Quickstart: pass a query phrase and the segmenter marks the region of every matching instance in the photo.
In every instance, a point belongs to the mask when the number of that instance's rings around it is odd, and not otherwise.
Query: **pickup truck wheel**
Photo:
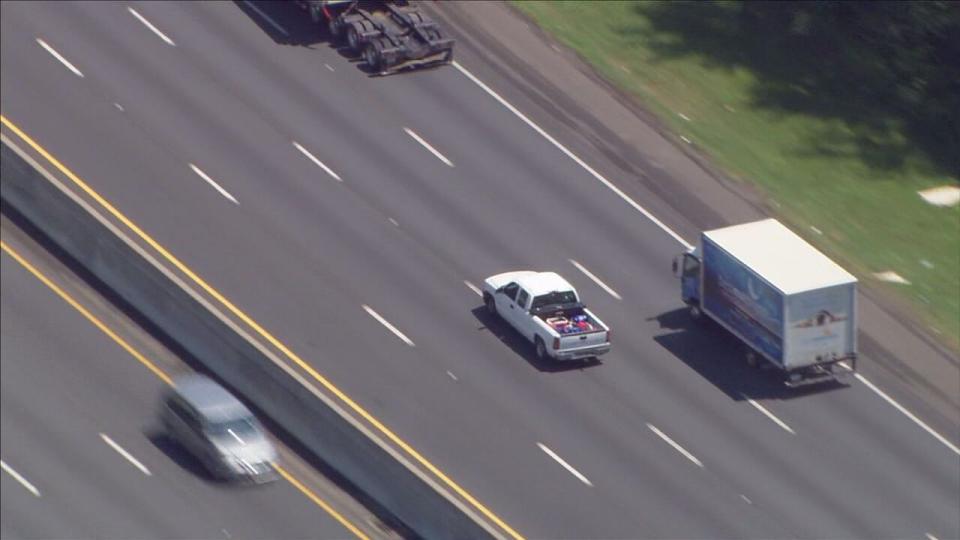
[[[491,295],[487,294],[484,297],[484,301],[488,314],[494,316],[498,316],[496,309],[495,299]]]
[[[547,353],[545,345],[542,339],[538,336],[535,341],[535,347],[536,355],[539,360],[543,361],[547,359]]]

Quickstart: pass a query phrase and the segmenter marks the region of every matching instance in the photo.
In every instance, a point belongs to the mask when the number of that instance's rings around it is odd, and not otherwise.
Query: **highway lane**
[[[354,535],[285,481],[254,488],[232,487],[208,481],[195,461],[162,436],[155,418],[156,400],[164,384],[4,251],[0,261],[3,291],[0,300],[2,331],[2,369],[0,403],[2,460],[28,484],[22,484],[6,469],[2,475],[2,517],[0,528],[3,538],[346,538]],[[89,291],[70,282],[69,273],[54,264],[46,267],[57,284],[67,289],[115,331],[148,356],[161,361],[162,369],[176,373],[176,362],[157,345],[141,339],[138,332],[124,327],[123,318]],[[47,257],[20,245],[17,251],[36,262]],[[4,241],[11,241],[4,223]]]
[[[726,387],[700,375],[712,367],[697,361],[716,344],[698,336],[666,336],[652,317],[678,308],[674,286],[665,269],[678,246],[611,194],[585,180],[583,172],[450,69],[371,82],[328,50],[280,49],[251,30],[251,21],[223,7],[174,6],[148,14],[158,25],[189,35],[201,67],[190,68],[152,35],[124,25],[127,14],[90,5],[91,15],[53,10],[31,20],[59,36],[89,65],[83,88],[44,51],[32,45],[26,65],[16,67],[4,41],[4,70],[27,73],[43,60],[50,64],[50,75],[5,83],[4,114],[19,108],[62,158],[166,243],[328,375],[531,536],[615,536],[790,535],[884,535],[887,531],[954,528],[955,465],[947,453],[926,443],[904,449],[899,459],[926,465],[941,481],[917,486],[925,504],[913,504],[885,487],[917,484],[911,470],[887,473],[888,457],[845,469],[857,490],[835,480],[840,468],[829,458],[855,455],[896,433],[895,440],[915,440],[915,428],[868,393],[845,390],[829,408],[821,396],[775,404],[802,436],[807,424],[831,423],[855,453],[806,443],[826,455],[805,454],[791,437],[731,392],[742,390],[770,397],[768,388],[738,388],[735,378],[749,375],[734,368]],[[601,367],[581,373],[543,374],[477,327],[487,322],[468,312],[479,300],[463,283],[506,268],[531,265],[561,269],[617,331],[617,352]],[[703,458],[711,474],[705,478],[647,429],[647,421],[661,427]],[[182,165],[201,156],[240,203],[240,212]],[[534,444],[540,439],[592,479],[593,489],[582,488]],[[399,326],[418,346],[410,350],[357,308],[367,302]],[[341,186],[287,145],[294,136],[346,179]],[[456,163],[451,169],[403,136],[407,124]],[[618,303],[571,266],[569,258],[580,260],[626,299]],[[80,142],[72,134],[56,135],[66,118],[99,136]],[[104,99],[106,89],[123,96],[126,112],[118,115]],[[234,262],[253,247],[262,263],[243,268]],[[874,420],[868,434],[846,428],[863,417]],[[172,207],[180,220],[198,219],[202,227],[169,222]],[[76,21],[105,28],[82,36]],[[14,101],[27,90],[55,95]],[[115,159],[103,160],[96,147],[112,148]],[[335,78],[319,70],[324,62],[336,67]],[[82,106],[51,108],[49,103],[82,102]],[[124,179],[144,174],[151,178],[136,185]],[[741,500],[741,491],[751,500],[766,499],[760,507]],[[318,328],[337,335],[335,339],[318,338]],[[149,75],[163,69],[178,77]],[[396,387],[422,390],[398,395]],[[64,85],[50,89],[46,76]],[[190,44],[175,35],[180,51]],[[874,499],[853,497],[866,489]]]

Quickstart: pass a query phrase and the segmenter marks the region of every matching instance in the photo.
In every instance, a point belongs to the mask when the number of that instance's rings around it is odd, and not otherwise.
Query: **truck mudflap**
[[[797,388],[832,381],[841,381],[853,375],[856,371],[857,358],[855,354],[848,357],[830,360],[787,372],[786,376],[785,385],[791,388]]]

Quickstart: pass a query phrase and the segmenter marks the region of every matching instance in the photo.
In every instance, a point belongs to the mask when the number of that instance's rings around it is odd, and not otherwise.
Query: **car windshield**
[[[241,418],[233,420],[211,423],[208,428],[208,432],[215,437],[230,436],[242,443],[257,436],[257,426],[252,418]]]
[[[531,305],[531,309],[535,309],[550,305],[575,303],[577,300],[576,294],[572,291],[553,292],[535,297]]]

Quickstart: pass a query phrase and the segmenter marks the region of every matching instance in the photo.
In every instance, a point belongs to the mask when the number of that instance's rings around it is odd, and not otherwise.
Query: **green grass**
[[[957,182],[931,141],[899,111],[883,102],[883,95],[870,100],[871,59],[860,51],[798,52],[797,44],[763,32],[780,31],[765,25],[753,30],[745,28],[738,4],[710,3],[587,1],[521,1],[513,4],[561,42],[575,50],[603,76],[637,98],[677,134],[685,136],[733,178],[759,186],[770,200],[773,213],[856,275],[869,287],[880,291],[956,349],[960,343],[960,208],[931,207],[918,196],[917,190]],[[872,274],[891,269],[911,282],[911,286],[879,282]],[[824,73],[823,64],[837,71]]]

